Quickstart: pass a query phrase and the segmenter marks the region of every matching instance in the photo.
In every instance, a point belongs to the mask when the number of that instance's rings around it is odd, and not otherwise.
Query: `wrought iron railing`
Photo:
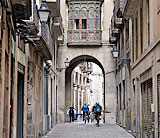
[[[50,32],[49,35],[49,48],[52,55],[53,42],[53,38]]]
[[[41,28],[41,34],[45,40],[49,47],[51,54],[52,52],[53,41],[52,37],[48,24],[44,24],[46,25],[42,25]]]
[[[75,30],[68,30],[68,42],[101,42],[101,30],[90,30],[79,29]]]
[[[48,44],[49,37],[48,36],[49,31],[47,23],[46,25],[42,25],[41,28],[41,33],[44,38]]]

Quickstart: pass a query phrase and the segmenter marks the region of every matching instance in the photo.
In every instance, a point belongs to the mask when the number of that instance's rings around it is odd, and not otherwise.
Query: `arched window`
[[[79,8],[75,8],[74,11],[74,18],[80,18],[80,15]]]
[[[96,29],[100,29],[100,9],[98,8],[96,8]]]
[[[83,18],[87,18],[87,9],[86,8],[82,8],[82,13],[81,17]]]
[[[79,8],[75,8],[74,11],[74,29],[80,29],[80,13]]]
[[[95,15],[94,8],[90,8],[89,11],[89,29],[94,29],[94,19]]]
[[[69,11],[69,29],[73,29],[73,22],[72,18],[73,14],[72,11]]]
[[[82,29],[87,29],[87,9],[86,8],[82,8],[81,14],[82,22]]]

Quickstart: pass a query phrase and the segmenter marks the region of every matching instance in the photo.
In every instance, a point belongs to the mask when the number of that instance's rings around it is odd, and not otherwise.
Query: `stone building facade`
[[[39,18],[38,11],[42,2],[41,0],[2,0],[0,3],[0,88],[1,86],[0,93],[0,138],[17,138],[28,137],[37,138],[43,135],[51,129],[56,123],[56,86],[57,74],[56,69],[57,45],[63,42],[63,36],[62,19],[61,21],[59,2],[57,1],[50,1],[45,3],[51,7],[51,14],[47,22],[44,24],[41,23]]]
[[[64,43],[58,47],[58,51],[57,66],[62,68],[66,57],[70,60],[70,66],[63,72],[58,76],[58,118],[59,122],[64,122],[66,117],[65,115],[69,106],[71,105],[71,73],[74,68],[80,63],[85,61],[88,62],[93,62],[97,64],[102,70],[104,78],[104,86],[105,94],[104,92],[105,97],[104,112],[105,112],[106,122],[111,123],[116,123],[116,96],[115,81],[114,72],[107,74],[105,73],[115,70],[115,64],[111,52],[112,46],[109,42],[109,28],[113,7],[113,0],[103,0],[105,1],[100,0],[96,1],[92,0],[86,1],[72,0],[69,0],[61,2],[61,11],[65,30],[64,31]]]
[[[127,65],[123,62],[126,67],[125,69],[120,67],[117,61],[117,104],[118,102],[117,111],[117,123],[122,126],[128,130],[131,130],[132,134],[139,138],[144,137],[150,138],[152,137],[159,138],[160,134],[159,115],[159,62],[159,36],[160,32],[159,27],[159,1],[157,0],[152,1],[148,0],[122,0],[124,1],[118,0],[121,4],[119,9],[121,13],[119,17],[119,11],[115,14],[114,18],[118,18],[120,17],[123,22],[121,22],[121,26],[120,28],[116,26],[118,24],[114,21],[115,28],[119,31],[117,36],[114,36],[113,31],[110,37],[111,43],[115,44],[119,50],[119,58],[121,59],[126,58],[131,60],[130,64]],[[128,118],[128,111],[124,116],[123,112],[125,103],[126,109],[128,108],[130,113]],[[128,84],[124,83],[125,87],[119,83],[124,80],[128,80]],[[127,127],[128,123],[127,119],[129,119],[130,124],[129,128]],[[118,10],[116,7],[117,1],[115,1],[115,9]],[[132,88],[127,90],[127,87]],[[123,51],[123,56],[121,55]]]

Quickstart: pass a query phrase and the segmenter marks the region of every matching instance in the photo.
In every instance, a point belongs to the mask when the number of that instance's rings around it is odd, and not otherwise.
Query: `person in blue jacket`
[[[83,115],[83,120],[84,122],[85,113],[88,118],[89,120],[88,113],[89,109],[87,103],[86,105],[85,101],[82,107]]]

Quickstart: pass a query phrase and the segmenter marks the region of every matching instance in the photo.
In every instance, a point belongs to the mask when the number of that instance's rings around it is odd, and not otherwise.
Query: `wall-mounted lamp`
[[[113,50],[111,51],[113,56],[113,58],[117,58],[119,61],[129,65],[131,61],[130,59],[120,59],[118,58],[119,54],[119,52],[116,46],[117,45],[113,45]]]
[[[42,24],[43,25],[45,25],[48,20],[49,16],[51,12],[51,10],[50,10],[45,2],[44,1],[41,5],[39,10],[38,11],[39,17]]]
[[[64,63],[65,63],[65,68],[56,68],[57,72],[62,72],[62,70],[68,68],[69,67],[69,63],[70,63],[68,58],[67,57]]]

